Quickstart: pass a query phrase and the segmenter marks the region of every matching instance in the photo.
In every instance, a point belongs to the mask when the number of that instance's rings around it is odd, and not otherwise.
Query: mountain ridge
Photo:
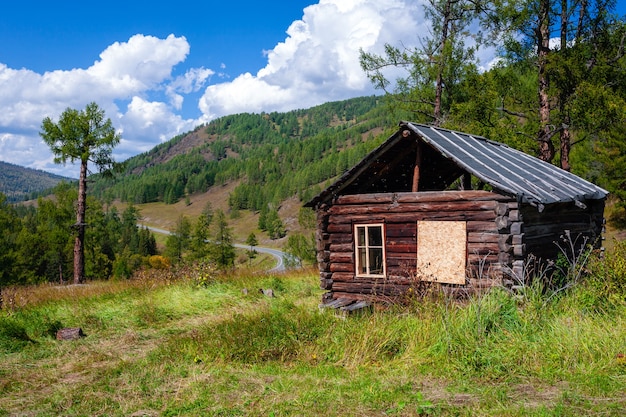
[[[54,174],[41,170],[25,167],[2,161],[0,161],[0,193],[4,194],[9,202],[19,202],[32,197],[39,193],[43,192],[52,188],[62,181],[69,182],[74,181],[74,179]]]

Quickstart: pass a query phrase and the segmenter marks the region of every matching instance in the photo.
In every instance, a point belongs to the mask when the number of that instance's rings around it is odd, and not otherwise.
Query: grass
[[[276,416],[299,415],[488,416],[622,416],[626,408],[626,363],[620,354],[626,353],[626,305],[623,297],[606,297],[592,280],[547,301],[540,288],[529,288],[522,298],[497,290],[464,302],[431,298],[346,317],[318,309],[321,293],[315,271],[273,275],[238,272],[233,276],[219,276],[200,285],[191,272],[183,270],[174,278],[146,277],[140,280],[101,282],[62,288],[37,287],[29,289],[30,298],[10,311],[0,312],[0,416],[100,415],[105,416]],[[81,326],[87,336],[77,341],[57,341],[53,336],[59,327]],[[259,288],[273,288],[277,296],[270,299],[259,292]]]

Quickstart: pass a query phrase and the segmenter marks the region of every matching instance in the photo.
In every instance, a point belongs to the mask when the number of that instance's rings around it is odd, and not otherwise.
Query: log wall
[[[467,231],[467,248],[468,282],[469,286],[501,284],[504,270],[510,271],[517,257],[523,258],[523,238],[514,231],[521,231],[519,211],[515,199],[490,192],[489,191],[461,191],[347,195],[336,198],[332,204],[317,208],[318,220],[317,248],[322,288],[332,291],[332,298],[345,297],[362,298],[374,295],[393,296],[404,292],[414,283],[411,279],[415,276],[417,249],[417,221],[430,220],[466,221]],[[386,279],[355,277],[353,224],[380,223],[385,224]]]
[[[534,207],[528,205],[522,206],[520,211],[523,222],[523,234],[526,247],[526,255],[541,261],[556,259],[561,251],[560,247],[569,249],[570,243],[566,241],[570,239],[577,255],[587,244],[599,249],[602,242],[602,232],[604,221],[604,200],[594,200],[586,202],[585,208],[578,207],[572,203],[564,203],[548,205],[541,213]]]

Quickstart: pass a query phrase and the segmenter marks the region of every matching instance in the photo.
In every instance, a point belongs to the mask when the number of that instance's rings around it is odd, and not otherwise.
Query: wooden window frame
[[[354,238],[355,270],[355,277],[363,277],[382,278],[386,277],[386,267],[385,228],[384,223],[365,223],[363,224],[355,224],[353,228]],[[382,272],[379,274],[375,273],[371,273],[372,265],[370,258],[371,250],[373,249],[381,249],[382,253],[382,263],[381,268]],[[371,228],[380,228],[381,238],[381,245],[369,245],[369,234]],[[360,249],[365,249],[366,265],[366,272],[361,274],[360,256]],[[365,231],[364,245],[359,245],[359,231],[362,227]]]

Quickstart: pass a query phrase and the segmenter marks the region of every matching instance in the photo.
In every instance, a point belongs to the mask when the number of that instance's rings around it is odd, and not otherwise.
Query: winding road
[[[282,272],[286,270],[285,263],[285,259],[287,255],[285,252],[276,249],[256,246],[252,246],[252,249],[257,251],[259,253],[263,253],[268,254],[272,256],[276,259],[277,263],[274,267],[267,271],[269,272]],[[172,232],[168,230],[163,229],[140,224],[138,226],[144,227],[156,233],[168,235],[172,234]],[[233,244],[236,248],[249,249],[250,247],[249,245],[237,244]]]

